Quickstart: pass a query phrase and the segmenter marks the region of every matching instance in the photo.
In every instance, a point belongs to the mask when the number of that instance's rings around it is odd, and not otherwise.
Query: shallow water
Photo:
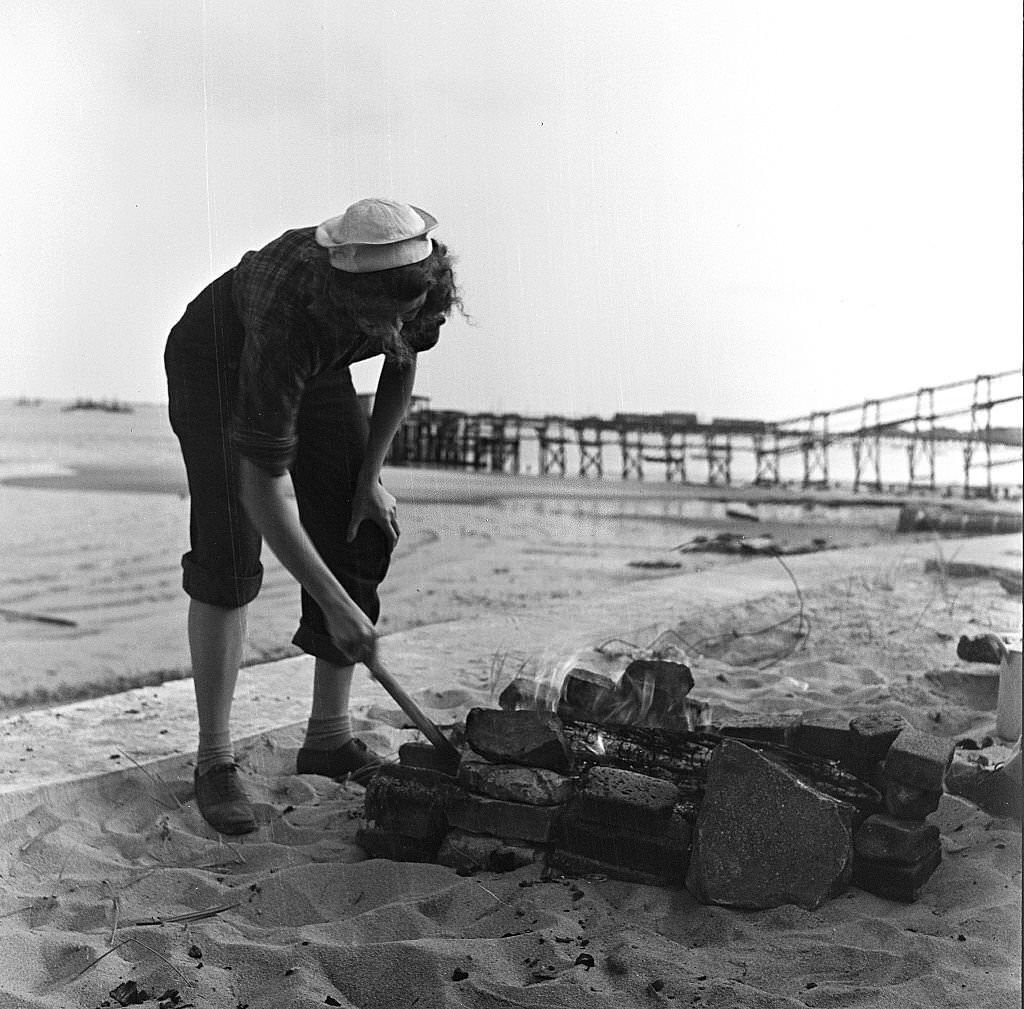
[[[29,465],[37,475],[48,465],[56,470],[83,465],[161,472],[169,489],[180,490],[184,479],[177,446],[163,404],[137,404],[131,413],[108,413],[101,410],[64,410],[58,401],[44,401],[35,406],[18,406],[13,400],[0,401],[0,479],[17,474]],[[697,467],[691,478],[698,482],[687,486],[665,481],[663,467],[647,466],[644,481],[618,479],[617,447],[609,444],[605,478],[593,478],[536,476],[535,445],[525,442],[523,478],[448,471],[403,470],[420,475],[406,479],[413,496],[439,492],[504,496],[510,488],[500,486],[503,482],[523,480],[536,495],[590,494],[582,489],[600,487],[601,493],[671,500],[692,497],[693,488],[709,493],[699,452],[692,453]],[[958,446],[940,445],[935,449],[938,485],[958,490],[963,484],[963,452]],[[894,489],[906,485],[909,471],[905,446],[883,446],[879,467]],[[997,448],[994,455],[1008,461],[993,472],[996,483],[1019,495],[1022,477],[1019,449]],[[836,446],[830,454],[830,479],[834,490],[850,485],[853,475],[853,456],[849,446]],[[780,486],[771,489],[772,495],[800,496],[801,466],[795,455],[784,458]],[[716,487],[715,491],[725,496],[753,480],[752,458],[737,450],[733,472],[736,488]],[[575,473],[579,467],[571,445],[567,447],[567,473]],[[761,516],[782,521],[796,521],[793,516],[781,513]],[[976,485],[983,475],[979,469],[972,479]],[[680,517],[705,517],[694,513]],[[157,485],[143,489],[162,489]]]

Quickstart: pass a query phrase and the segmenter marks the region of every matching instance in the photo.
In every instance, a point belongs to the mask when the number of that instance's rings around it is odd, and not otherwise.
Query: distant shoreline
[[[23,408],[36,408],[49,405],[59,406],[63,412],[82,410],[116,413],[132,413],[137,408],[167,410],[167,400],[151,401],[124,400],[117,397],[40,397],[18,396],[14,397],[0,397],[0,405],[11,405]],[[976,433],[977,443],[998,446],[1020,447],[1024,438],[1024,429],[1018,426],[993,426],[988,432],[980,431]],[[480,409],[446,408],[432,408],[427,406],[426,411],[460,414],[471,417],[530,416],[530,411],[522,412]],[[549,411],[532,411],[538,415],[562,416],[566,420],[598,419],[613,422],[619,414],[607,418],[600,415],[570,413],[566,414],[553,414]],[[965,431],[951,426],[936,426],[933,433],[939,441],[945,435],[963,436]],[[768,428],[788,422],[750,418],[739,423],[762,424]],[[359,392],[360,399],[372,398],[374,392]],[[901,424],[887,425],[895,431],[900,431]]]
[[[959,510],[1001,513],[1019,511],[1019,502],[969,499],[936,491],[857,492],[839,488],[817,489],[794,486],[714,485],[650,480],[646,481],[468,472],[456,469],[417,467],[388,467],[384,480],[399,499],[414,504],[453,503],[484,505],[517,498],[562,499],[645,502],[653,505],[656,501],[763,502],[820,507],[894,508],[907,504],[946,506]],[[165,494],[183,498],[189,494],[183,465],[177,461],[148,465],[140,463],[118,466],[100,463],[78,463],[40,472],[35,466],[0,477],[0,486],[78,492]]]
[[[474,473],[461,470],[420,467],[389,467],[384,473],[388,487],[400,500],[413,504],[497,504],[504,500],[527,498],[609,502],[619,500],[650,505],[665,501],[766,502],[822,508],[896,508],[909,504],[998,513],[1019,513],[1019,502],[972,499],[918,491],[854,493],[841,488],[811,489],[796,487],[721,486],[664,481]],[[147,465],[136,463],[122,467],[100,463],[79,463],[61,467],[56,471],[15,472],[0,478],[0,486],[37,490],[124,494],[163,494],[185,499],[189,491],[181,462]]]

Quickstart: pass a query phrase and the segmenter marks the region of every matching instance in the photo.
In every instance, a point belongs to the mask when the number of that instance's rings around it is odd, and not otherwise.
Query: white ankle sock
[[[346,715],[323,718],[310,718],[307,724],[305,739],[303,744],[304,748],[316,750],[327,750],[336,749],[352,739],[353,735],[350,716]]]
[[[217,765],[233,763],[235,758],[231,736],[229,731],[204,733],[200,731],[196,765],[196,771],[200,774],[204,774]]]

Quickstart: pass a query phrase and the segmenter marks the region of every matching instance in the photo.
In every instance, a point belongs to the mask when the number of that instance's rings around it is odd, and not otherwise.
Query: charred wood
[[[563,729],[579,766],[605,765],[624,768],[675,782],[684,800],[699,802],[702,796],[708,761],[724,737],[714,732],[688,732],[631,726],[601,724],[588,721],[565,719]],[[878,812],[882,806],[882,796],[876,789],[833,761],[802,752],[793,748],[746,738],[746,744],[786,768],[810,786],[838,800],[851,804],[866,816]]]

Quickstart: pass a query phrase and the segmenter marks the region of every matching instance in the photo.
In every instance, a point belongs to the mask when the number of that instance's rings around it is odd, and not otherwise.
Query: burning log
[[[584,670],[574,669],[566,676],[558,711],[561,716],[610,724],[690,731],[704,722],[707,708],[703,703],[693,701],[687,696],[695,683],[690,669],[685,663],[652,657],[639,657],[630,661],[617,682],[591,678]]]
[[[599,670],[573,664],[558,683],[519,677],[508,684],[499,696],[499,705],[505,711],[528,710],[556,712],[564,719],[686,731],[705,725],[710,717],[707,704],[687,697],[695,682],[690,667],[682,662],[635,650],[634,657],[618,655],[597,649],[587,656]],[[616,659],[621,663],[615,670]]]
[[[561,725],[579,766],[605,765],[634,771],[673,782],[685,798],[698,799],[701,793],[707,763],[714,749],[722,740],[717,734],[692,732],[672,732],[662,729],[623,725],[612,725],[564,718]]]
[[[703,794],[707,765],[715,749],[723,740],[723,736],[714,732],[677,732],[639,727],[603,725],[581,721],[563,721],[563,729],[580,766],[599,764],[618,767],[673,781],[684,797],[698,801]],[[866,817],[881,810],[882,796],[876,789],[832,761],[760,739],[753,733],[742,742],[789,770],[810,785],[830,796],[854,806]]]
[[[826,759],[794,749],[762,743],[748,742],[747,745],[783,766],[805,782],[828,796],[855,807],[863,818],[882,811],[882,794],[871,785],[845,769],[837,761]]]

